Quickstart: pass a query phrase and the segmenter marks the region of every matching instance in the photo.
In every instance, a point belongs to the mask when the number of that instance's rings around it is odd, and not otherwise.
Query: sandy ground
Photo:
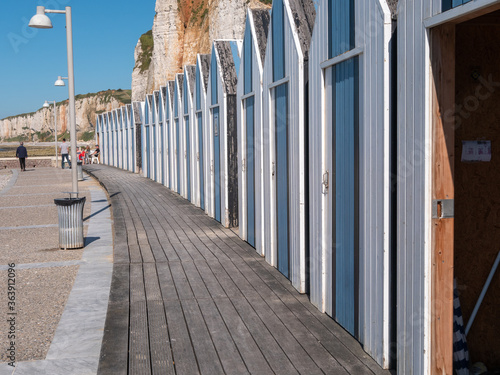
[[[0,322],[0,348],[4,349],[8,348],[9,342],[8,336],[9,328],[8,318],[15,317],[16,321],[15,328],[16,362],[44,359],[47,353],[79,269],[78,265],[63,263],[69,261],[77,261],[81,259],[84,250],[59,250],[57,209],[53,199],[67,196],[61,192],[71,191],[71,179],[69,170],[63,170],[51,168],[37,168],[19,174],[14,186],[0,196]],[[15,275],[15,315],[9,315],[8,275],[7,264],[16,264]],[[79,183],[80,194],[87,197],[84,212],[84,219],[90,215],[90,193],[88,189],[92,184],[98,184],[92,179]],[[4,189],[9,180],[13,176],[10,170],[0,170],[0,192]],[[8,362],[6,350],[0,350],[0,362]],[[58,262],[49,266],[46,262]]]

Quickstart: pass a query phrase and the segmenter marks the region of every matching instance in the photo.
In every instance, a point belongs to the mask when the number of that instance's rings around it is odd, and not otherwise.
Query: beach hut
[[[397,99],[397,252],[397,291],[398,369],[398,373],[453,373],[454,293],[453,283],[455,277],[464,321],[469,325],[477,301],[498,254],[498,221],[500,186],[500,131],[498,126],[500,93],[500,2],[487,0],[466,1],[454,0],[423,0],[417,3],[407,0],[400,0],[398,4]],[[499,368],[500,326],[498,315],[499,288],[489,287],[467,335],[467,343],[471,359],[482,362],[490,369]],[[494,279],[498,280],[498,270]]]
[[[153,164],[153,148],[152,141],[153,137],[151,129],[152,129],[152,95],[148,94],[145,98],[143,113],[143,128],[144,128],[142,136],[143,136],[143,159],[142,157],[143,165],[143,171],[144,177],[152,178],[153,172],[152,166]]]
[[[114,110],[116,122],[116,132],[117,138],[116,136],[117,152],[117,158],[116,167],[119,168],[123,169],[123,127],[122,114],[121,107]]]
[[[264,191],[264,244],[266,260],[275,267],[286,277],[291,280],[292,284],[301,293],[307,292],[306,279],[308,264],[307,253],[308,243],[307,192],[308,171],[307,138],[307,109],[308,51],[316,12],[312,0],[297,1],[277,0],[273,2],[264,67],[263,77]]]
[[[187,65],[184,67],[183,92],[182,101],[183,123],[183,134],[184,160],[185,166],[183,171],[185,184],[185,195],[188,200],[194,203],[196,202],[197,194],[197,177],[194,173],[195,169],[194,165],[196,157],[196,153],[194,133],[193,108],[193,98],[195,78],[195,65]]]
[[[309,140],[310,299],[312,303],[332,317],[363,344],[363,348],[383,367],[388,368],[390,364],[390,343],[396,339],[391,336],[392,313],[391,308],[396,302],[392,299],[390,282],[393,276],[391,265],[391,220],[391,111],[395,109],[391,105],[391,63],[394,58],[391,51],[392,25],[391,11],[386,1],[346,1],[320,0],[310,48],[309,69]]]
[[[174,168],[175,166],[175,158],[174,154],[175,150],[174,143],[174,135],[173,131],[174,121],[173,109],[174,97],[175,85],[174,81],[168,81],[166,86],[165,101],[165,106],[166,128],[165,134],[166,148],[167,161],[166,166],[168,170],[167,175],[166,185],[169,189],[174,190],[176,189],[176,177]]]
[[[103,116],[104,115],[100,114],[96,116],[96,134],[97,138],[96,140],[96,144],[100,146],[101,154],[99,157],[100,159],[100,163],[104,164],[104,150],[105,150],[103,142],[104,142],[104,129]]]
[[[133,158],[134,154],[133,139],[133,134],[134,130],[133,128],[132,105],[128,104],[123,107],[123,115],[125,119],[125,133],[124,137],[125,159],[125,165],[124,169],[129,171],[134,172],[134,162]]]
[[[103,158],[104,156],[103,164],[110,165],[111,148],[110,141],[109,114],[110,113],[106,112],[102,114],[103,124],[103,141],[104,145],[103,152]]]
[[[159,113],[160,133],[161,147],[162,151],[161,164],[161,173],[162,177],[161,182],[163,185],[168,186],[168,174],[169,170],[168,163],[168,155],[167,130],[167,125],[166,104],[167,86],[161,86],[159,92]]]
[[[207,90],[210,61],[210,55],[206,54],[198,54],[196,62],[195,89],[195,93],[193,101],[195,124],[194,128],[195,148],[197,153],[197,157],[195,161],[195,173],[198,183],[197,199],[195,203],[203,210],[207,210],[206,199],[207,194],[206,189],[206,177],[210,176],[209,151],[207,139],[208,139],[207,126],[205,125],[207,122]]]
[[[135,101],[132,104],[132,118],[134,131],[133,134],[134,160],[134,172],[138,173],[142,173],[142,160],[143,152],[142,148],[143,142],[142,143],[143,125],[143,102]]]
[[[209,111],[209,137],[212,176],[208,188],[210,192],[208,198],[212,200],[214,210],[208,213],[226,227],[236,227],[238,223],[238,193],[236,109],[236,94],[237,74],[239,70],[241,41],[233,40],[217,40],[212,44],[211,63],[208,82],[207,99],[207,104]]]
[[[264,255],[263,236],[264,231],[263,218],[264,205],[263,196],[263,177],[262,173],[263,159],[263,148],[262,87],[263,67],[267,42],[267,37],[270,19],[270,15],[268,9],[248,9],[242,51],[239,78],[237,85],[238,172],[239,214],[239,235],[257,250],[259,254]]]
[[[152,99],[153,103],[152,109],[153,139],[153,147],[154,163],[153,167],[154,171],[154,180],[158,182],[162,183],[162,161],[163,155],[162,142],[163,138],[161,134],[162,132],[162,123],[160,120],[161,111],[159,99],[159,90],[154,90]]]
[[[173,134],[174,146],[174,152],[176,181],[176,185],[174,189],[178,194],[186,198],[184,171],[185,166],[184,157],[183,136],[184,138],[183,123],[183,118],[182,95],[184,75],[179,73],[175,75],[174,86],[173,112],[174,118]]]

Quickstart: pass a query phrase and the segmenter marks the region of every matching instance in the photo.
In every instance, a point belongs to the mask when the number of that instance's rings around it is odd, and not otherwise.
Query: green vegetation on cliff
[[[152,59],[153,50],[154,42],[152,34],[152,30],[149,30],[140,37],[141,47],[142,51],[137,58],[136,64],[136,68],[139,68],[141,73],[148,70]]]

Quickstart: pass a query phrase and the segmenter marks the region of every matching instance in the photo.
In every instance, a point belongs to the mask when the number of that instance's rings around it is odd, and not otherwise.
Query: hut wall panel
[[[208,155],[207,161],[210,173],[207,175],[206,184],[206,192],[207,190],[206,200],[207,214],[212,217],[215,217],[215,193],[214,154],[214,147],[213,136],[214,132],[212,110],[210,108],[213,102],[213,95],[217,90],[212,85],[213,75],[218,74],[217,71],[212,68],[213,64],[210,64],[211,68],[210,69],[208,82],[206,102],[207,112],[207,122],[205,127],[206,131],[205,135],[207,147]],[[211,60],[216,52],[214,48],[212,48],[212,53]]]
[[[252,87],[254,95],[254,168],[255,172],[254,176],[255,210],[255,247],[257,252],[262,255],[265,255],[263,218],[264,204],[263,181],[263,155],[264,151],[263,142],[265,138],[263,137],[262,90],[262,64],[258,54],[259,48],[255,34],[252,29],[251,39],[252,43]],[[246,134],[244,104],[241,98],[244,94],[244,84],[240,78],[237,87],[238,132],[237,136],[238,142],[238,160],[239,222],[239,234],[242,239],[247,240],[247,214],[247,175],[243,167],[242,162],[246,157]],[[247,12],[247,27],[255,28],[253,19],[250,12]],[[239,77],[243,77],[244,57],[242,55],[242,60]]]
[[[166,132],[168,147],[169,176],[168,181],[168,186],[171,190],[175,191],[175,159],[174,152],[175,154],[174,139],[174,126],[173,103],[172,99],[173,97],[173,81],[169,81],[167,84],[167,100],[166,104],[167,122],[167,132]]]
[[[389,303],[389,198],[390,190],[389,151],[389,64],[388,45],[391,32],[390,11],[383,1],[366,2],[360,1],[355,3],[356,47],[362,47],[363,51],[359,58],[359,119],[360,123],[359,144],[359,284],[359,339],[364,345],[364,349],[383,366],[388,367],[389,331],[388,313]],[[328,20],[327,1],[322,1],[317,15],[310,52],[310,109],[309,113],[310,125],[310,248],[310,301],[323,311],[334,317],[332,288],[334,275],[332,253],[332,197],[335,181],[334,168],[331,155],[333,148],[331,127],[327,125],[332,118],[331,105],[325,102],[325,97],[330,97],[328,85],[323,89],[328,78],[332,82],[331,71],[322,69],[318,66],[328,59],[328,33],[324,31],[328,26]],[[328,171],[329,192],[325,193],[324,179]]]
[[[306,292],[305,277],[305,243],[306,239],[305,206],[305,153],[304,102],[305,98],[304,63],[302,54],[297,36],[292,30],[289,20],[294,18],[285,0],[284,33],[285,59],[285,80],[288,76],[288,102],[289,106],[288,133],[288,140],[289,222],[289,278],[296,289],[300,292]],[[264,66],[263,88],[264,158],[264,227],[267,228],[264,238],[264,246],[266,250],[266,259],[272,266],[277,266],[276,217],[276,182],[273,176],[273,164],[276,160],[274,127],[271,92],[269,86],[273,81],[272,56],[272,31],[273,26],[271,22]]]
[[[200,73],[197,79],[200,79],[199,86],[199,99],[197,95],[194,96],[193,108],[197,108],[198,99],[199,101],[199,107],[201,112],[202,130],[202,135],[200,140],[198,129],[198,118],[196,115],[196,125],[195,130],[196,134],[197,150],[199,150],[199,142],[202,142],[203,155],[200,155],[198,162],[197,173],[199,173],[200,169],[203,171],[203,203],[204,209],[208,214],[208,199],[207,182],[210,175],[210,162],[208,140],[208,116],[207,105],[208,101],[206,88],[204,82],[204,74],[202,71],[203,67],[200,55],[197,58],[197,69]],[[200,192],[198,204],[201,206],[201,194]],[[195,87],[199,84],[196,81]]]
[[[398,8],[398,75],[397,156],[398,162],[397,227],[397,319],[398,341],[397,349],[398,363],[398,373],[413,374],[430,374],[430,320],[424,318],[428,315],[430,300],[430,231],[426,223],[430,223],[430,154],[429,149],[430,129],[428,87],[429,74],[428,67],[429,55],[428,36],[422,21],[431,16],[431,11],[436,11],[432,1],[412,1],[400,1]]]

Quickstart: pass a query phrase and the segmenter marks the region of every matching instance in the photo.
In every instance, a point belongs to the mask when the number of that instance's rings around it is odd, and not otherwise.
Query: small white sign
[[[491,141],[484,141],[462,141],[462,156],[461,158],[462,162],[481,162],[479,161],[487,162],[491,161]]]

